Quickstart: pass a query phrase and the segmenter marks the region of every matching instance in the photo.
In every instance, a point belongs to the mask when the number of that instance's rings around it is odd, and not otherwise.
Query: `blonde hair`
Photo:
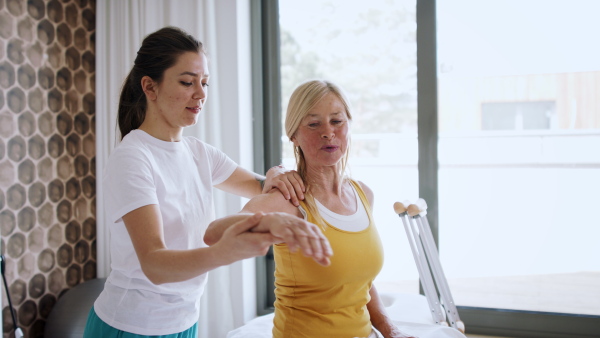
[[[350,110],[349,102],[341,88],[331,82],[324,80],[313,80],[302,83],[295,89],[290,98],[285,119],[285,126],[286,134],[291,141],[304,118],[318,103],[322,99],[328,94],[334,94],[340,101],[345,109],[348,120],[352,122],[352,116]],[[304,155],[300,147],[294,145],[294,152],[296,160],[297,171],[305,183],[306,190],[304,203],[310,214],[314,215],[318,225],[325,229],[325,225],[318,211],[314,198],[310,192],[310,185],[307,180],[307,167]],[[339,174],[343,177],[345,173],[348,160],[349,145],[342,160]]]

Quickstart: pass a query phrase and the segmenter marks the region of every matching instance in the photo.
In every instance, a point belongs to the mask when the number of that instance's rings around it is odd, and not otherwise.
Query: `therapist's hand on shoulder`
[[[262,193],[267,193],[273,189],[277,189],[281,192],[285,199],[290,201],[295,206],[299,206],[299,201],[304,199],[305,186],[299,174],[293,170],[286,170],[282,165],[276,166],[269,169],[266,174],[266,178]]]

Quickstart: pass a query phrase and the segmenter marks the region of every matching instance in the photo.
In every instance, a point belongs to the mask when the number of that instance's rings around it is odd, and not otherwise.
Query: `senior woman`
[[[328,337],[352,338],[357,337],[379,337],[377,330],[386,338],[411,337],[400,332],[387,316],[382,302],[373,283],[383,264],[383,250],[371,213],[374,196],[372,190],[362,182],[354,181],[345,175],[350,139],[350,122],[352,118],[348,102],[340,88],[331,82],[315,80],[303,83],[295,90],[290,99],[285,120],[286,132],[294,147],[298,172],[304,181],[306,191],[300,207],[296,207],[288,201],[276,190],[252,198],[244,207],[240,213],[211,223],[205,235],[205,243],[210,244],[217,241],[228,226],[259,212],[279,212],[291,214],[320,226],[333,251],[333,255],[320,264],[300,253],[296,247],[289,247],[286,243],[275,244],[274,251],[276,266],[275,276],[276,294],[273,338]],[[273,231],[259,226],[252,231]]]

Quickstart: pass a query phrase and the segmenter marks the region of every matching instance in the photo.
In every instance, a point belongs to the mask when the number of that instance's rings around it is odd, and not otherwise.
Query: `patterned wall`
[[[6,258],[6,276],[18,323],[27,337],[42,337],[45,321],[60,295],[77,284],[96,277],[95,166],[95,0],[0,0],[0,213],[1,249]],[[4,290],[2,292],[2,313],[4,337],[13,337],[12,320]]]

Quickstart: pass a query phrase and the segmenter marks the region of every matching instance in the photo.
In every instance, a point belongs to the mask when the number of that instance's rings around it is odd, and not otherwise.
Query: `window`
[[[407,245],[402,227],[390,209],[394,200],[419,196],[431,199],[434,210],[429,209],[434,235],[438,229],[441,260],[463,320],[471,333],[536,337],[582,337],[600,332],[598,298],[598,246],[594,244],[593,203],[598,201],[600,158],[595,152],[581,150],[600,148],[600,108],[597,96],[599,50],[591,32],[599,31],[593,13],[599,13],[596,1],[541,2],[503,1],[494,2],[433,0],[405,1],[320,1],[315,4],[288,0],[280,3],[281,93],[270,92],[281,98],[283,113],[290,90],[306,78],[327,77],[345,88],[358,113],[373,117],[356,121],[353,130],[352,176],[368,183],[376,193],[375,215],[378,228],[389,227],[393,245],[384,243],[388,264],[376,281],[379,289],[418,293],[418,276]],[[372,183],[372,177],[403,178],[384,187]],[[290,163],[286,140],[282,138],[282,156],[289,167]],[[360,42],[369,30],[378,32],[376,37]],[[391,39],[381,36],[399,26]],[[377,74],[374,81],[364,79],[368,72]],[[298,3],[312,11],[304,16]],[[551,69],[559,60],[562,70]],[[393,247],[405,252],[387,252]],[[364,66],[352,69],[360,60]],[[319,24],[318,29],[305,26]]]
[[[556,128],[555,123],[556,119],[555,112],[555,102],[551,101],[540,101],[536,102],[486,102],[481,104],[481,119],[482,121],[481,130],[522,130],[535,129],[535,130]]]
[[[439,155],[440,254],[457,304],[470,307],[600,316],[600,263],[594,257],[600,257],[600,246],[594,243],[600,232],[592,220],[600,186],[600,157],[586,150],[600,146],[600,102],[595,98],[600,91],[600,50],[593,37],[600,27],[593,13],[600,12],[600,3],[593,1],[495,1],[437,0]]]

